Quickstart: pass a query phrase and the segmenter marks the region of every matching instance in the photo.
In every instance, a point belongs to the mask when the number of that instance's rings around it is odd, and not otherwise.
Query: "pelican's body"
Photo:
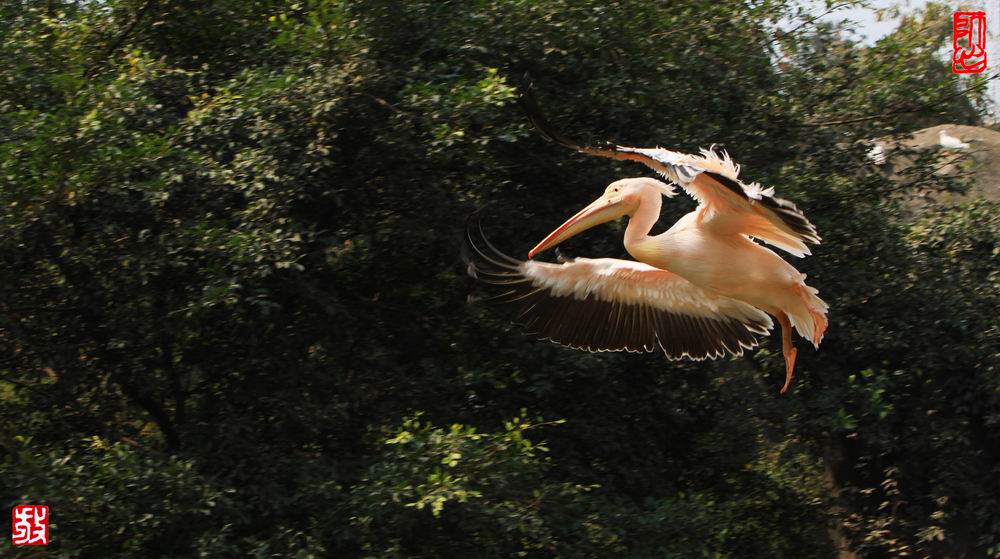
[[[807,245],[821,242],[815,228],[794,204],[774,196],[774,190],[739,181],[739,167],[725,155],[702,149],[701,155],[689,155],[658,148],[633,148],[621,146],[582,147],[552,132],[537,112],[531,116],[545,136],[586,154],[643,162],[673,185],[650,178],[628,178],[611,183],[602,195],[552,232],[529,252],[527,261],[516,260],[497,251],[483,236],[477,243],[471,230],[467,241],[481,260],[470,262],[470,273],[480,280],[506,289],[495,300],[519,305],[519,318],[529,331],[564,345],[591,351],[651,351],[660,347],[669,358],[715,358],[758,346],[757,336],[769,333],[774,315],[781,327],[786,373],[782,394],[790,387],[797,351],[791,342],[793,329],[818,348],[827,327],[827,306],[804,281],[806,276],[754,238],[799,257],[810,254]],[[626,250],[637,262],[607,258],[580,258],[555,264],[535,261],[533,257],[590,228],[626,216],[630,219],[623,240]],[[675,196],[676,184],[698,201],[698,207],[678,220],[668,231],[654,236],[649,233],[659,217],[663,198]]]
[[[693,211],[680,218],[668,231],[656,236],[634,234],[635,238],[630,241],[627,232],[625,246],[629,254],[638,261],[674,273],[690,282],[714,293],[746,302],[773,315],[780,310],[791,316],[801,316],[804,322],[809,315],[808,306],[799,294],[804,276],[774,252],[750,239],[745,235],[713,230],[699,222],[699,211]],[[633,217],[629,225],[630,230],[634,222],[639,230],[645,225]],[[658,214],[659,204],[655,203]]]
[[[715,232],[698,223],[698,211],[685,214],[667,231],[657,236],[648,236],[624,244],[628,253],[637,260],[675,273],[697,285],[715,292],[748,301],[761,291],[761,286],[773,286],[791,282],[798,274],[796,270],[772,251],[755,243],[745,236]]]
[[[816,291],[804,284],[805,276],[773,251],[755,242],[738,228],[728,227],[725,218],[707,220],[705,205],[683,216],[666,232],[653,236],[648,234],[660,214],[662,188],[650,184],[654,179],[633,178],[617,181],[608,188],[631,187],[639,190],[641,202],[630,216],[624,240],[626,251],[638,261],[675,274],[711,293],[743,301],[772,315],[786,314],[800,334],[818,345],[826,326],[825,313],[827,305],[813,295]]]
[[[695,211],[681,218],[669,231],[636,245],[628,252],[636,259],[656,267],[671,271],[693,283],[717,293],[743,300],[759,307],[768,305],[762,298],[779,286],[790,286],[800,275],[794,268],[770,250],[741,235],[730,235],[713,233],[698,225]]]

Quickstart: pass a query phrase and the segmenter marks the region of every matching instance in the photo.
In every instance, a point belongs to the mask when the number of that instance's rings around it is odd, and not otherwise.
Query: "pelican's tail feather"
[[[797,282],[793,283],[793,289],[802,303],[787,311],[787,313],[793,326],[799,334],[811,342],[818,349],[828,326],[827,312],[829,307],[823,300],[818,297],[818,290],[805,284],[806,275],[802,274]]]

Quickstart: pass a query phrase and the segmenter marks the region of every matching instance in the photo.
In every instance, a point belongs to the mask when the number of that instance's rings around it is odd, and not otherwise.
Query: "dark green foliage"
[[[840,544],[867,556],[1000,556],[998,339],[997,206],[983,203],[910,215],[897,204],[899,186],[866,162],[864,140],[940,122],[976,122],[983,100],[977,82],[959,82],[932,56],[941,38],[939,6],[868,50],[811,25],[775,35],[772,24],[796,6],[778,3],[605,1],[133,0],[88,1],[17,0],[0,9],[0,199],[0,503],[41,502],[52,506],[54,557],[834,557]],[[516,84],[530,70],[545,110],[562,129],[597,138],[691,150],[717,141],[745,166],[744,176],[771,185],[806,211],[825,239],[812,258],[796,262],[831,305],[831,328],[819,352],[801,346],[797,383],[790,397],[776,397],[783,371],[776,341],[739,360],[703,363],[666,362],[660,355],[587,355],[521,337],[494,310],[472,305],[459,251],[465,216],[484,205],[485,227],[503,250],[520,254],[614,179],[645,172],[644,168],[577,156],[536,136],[516,103]],[[613,225],[566,245],[570,253],[621,255]],[[916,159],[913,189],[959,188],[957,180],[931,174],[937,155]],[[692,206],[678,198],[666,204],[661,227]]]

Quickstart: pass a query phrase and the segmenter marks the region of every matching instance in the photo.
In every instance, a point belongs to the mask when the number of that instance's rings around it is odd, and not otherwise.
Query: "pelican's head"
[[[642,204],[655,204],[659,206],[661,196],[671,197],[675,195],[674,188],[656,179],[642,177],[618,180],[609,185],[603,195],[565,222],[529,251],[528,258],[533,258],[536,254],[553,247],[578,234],[597,225],[611,221],[627,215],[631,216]]]

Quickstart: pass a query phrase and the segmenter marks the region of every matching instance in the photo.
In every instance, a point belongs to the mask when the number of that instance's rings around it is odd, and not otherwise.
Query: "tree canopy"
[[[949,33],[950,10],[933,3],[872,46],[859,45],[840,27],[819,23],[792,0],[663,3],[634,0],[211,0],[9,0],[0,5],[0,274],[0,502],[50,504],[53,554],[62,557],[797,557],[1000,557],[1000,273],[1000,206],[987,202],[913,209],[901,202],[916,192],[963,188],[963,177],[936,173],[940,153],[921,154],[901,179],[889,177],[865,158],[870,139],[946,122],[977,124],[987,108],[983,78],[958,79],[936,55]],[[831,306],[831,328],[818,352],[801,346],[794,390],[779,399],[783,368],[777,339],[741,359],[699,363],[669,362],[660,355],[585,354],[521,336],[496,309],[473,304],[460,253],[465,217],[481,207],[489,234],[507,251],[521,253],[616,178],[646,174],[644,167],[577,156],[535,134],[517,103],[517,85],[528,71],[547,111],[561,128],[594,138],[691,150],[717,143],[743,164],[743,176],[770,186],[805,210],[825,241],[798,265]],[[624,255],[613,224],[566,248],[589,256]],[[679,197],[665,204],[661,229],[691,206]]]

